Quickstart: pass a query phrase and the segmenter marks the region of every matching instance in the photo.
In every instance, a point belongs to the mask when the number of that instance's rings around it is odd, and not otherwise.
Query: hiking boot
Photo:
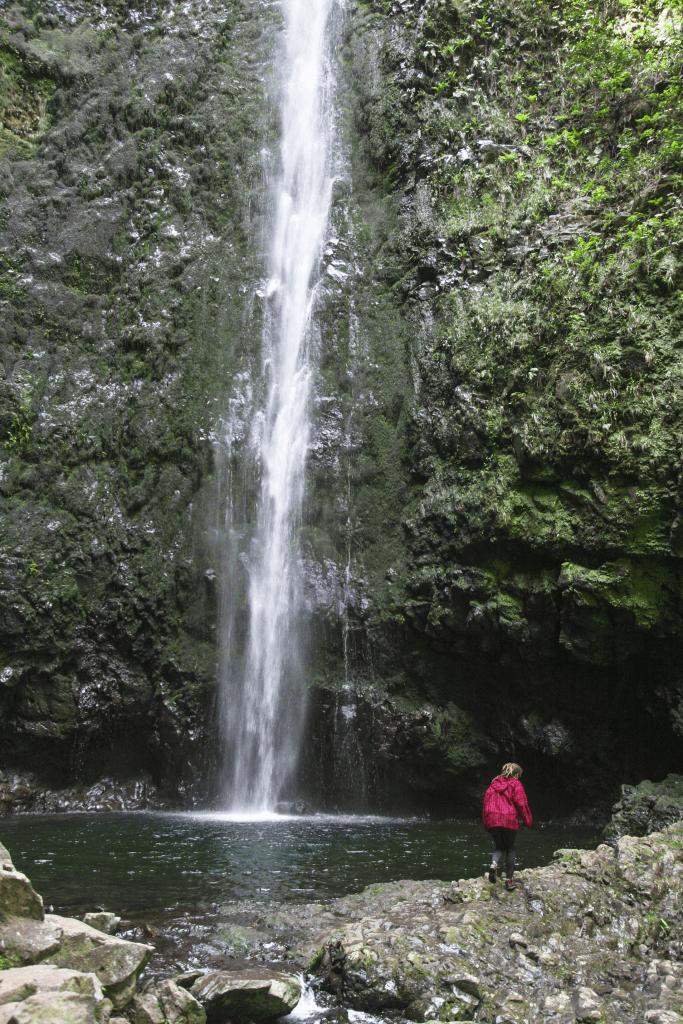
[[[497,880],[497,876],[498,866],[496,863],[492,862],[488,870],[488,879],[491,884],[496,884]]]
[[[511,879],[506,879],[505,883],[505,887],[506,891],[514,891],[516,888],[516,883]]]

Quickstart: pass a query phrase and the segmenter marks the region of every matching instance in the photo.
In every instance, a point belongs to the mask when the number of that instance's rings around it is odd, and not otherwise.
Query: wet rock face
[[[619,95],[620,118],[597,124],[597,107],[583,105],[596,76],[574,56],[580,52],[622,54],[623,17],[618,12],[590,28],[587,4],[568,19],[525,2],[514,11],[493,4],[482,36],[478,8],[422,2],[350,9],[344,63],[353,118],[353,186],[338,187],[333,213],[335,245],[327,257],[348,271],[343,283],[328,275],[321,304],[321,365],[307,512],[306,588],[312,610],[312,678],[323,689],[339,691],[346,685],[440,708],[452,704],[478,727],[483,782],[500,755],[522,760],[551,782],[556,809],[615,799],[619,783],[675,771],[681,757],[680,472],[680,418],[667,412],[668,360],[681,361],[671,342],[656,348],[677,321],[672,296],[632,267],[613,272],[612,255],[635,244],[628,217],[648,207],[616,197],[606,154],[621,151],[641,104],[664,102],[640,93],[637,46],[627,52],[633,73]],[[630,318],[637,300],[653,312],[641,332],[627,337],[613,311]],[[580,162],[559,141],[568,119],[590,141]],[[647,423],[659,423],[667,438],[654,456]],[[664,134],[655,141],[663,181],[669,181]],[[661,395],[656,412],[643,417],[640,395]],[[527,84],[524,110],[516,89],[520,74]],[[443,789],[447,789],[449,762],[441,758]],[[655,202],[677,203],[671,188]],[[620,162],[622,182],[634,172]],[[657,37],[654,19],[643,30]],[[675,106],[665,116],[678,123]]]
[[[611,840],[619,839],[623,836],[641,836],[660,831],[667,826],[683,818],[683,777],[671,773],[662,783],[652,783],[646,780],[636,786],[622,786],[621,799],[614,807],[611,819],[605,829],[605,836]]]
[[[143,13],[66,3],[45,14],[19,4],[0,18],[0,60],[5,85],[0,167],[0,236],[3,316],[0,331],[0,608],[2,639],[0,694],[3,765],[37,772],[40,785],[57,787],[114,774],[117,782],[146,773],[162,784],[163,799],[187,803],[198,797],[209,713],[214,697],[218,551],[206,506],[216,499],[214,443],[219,441],[230,372],[251,356],[252,336],[259,336],[258,314],[243,288],[259,276],[251,248],[261,211],[261,155],[269,139],[262,76],[271,54],[277,13],[233,4],[205,4],[185,13],[159,5]]]
[[[337,694],[323,691],[314,695],[310,712],[310,730],[315,742],[304,754],[301,783],[311,794],[314,806],[354,812],[379,808],[383,811],[412,809],[418,811],[447,803],[451,790],[457,790],[461,807],[480,803],[477,772],[483,761],[478,742],[479,736],[471,717],[450,703],[441,707],[430,704],[413,705],[390,699],[378,687],[361,691],[347,684]]]
[[[153,810],[176,804],[177,800],[165,798],[149,776],[121,782],[105,777],[90,785],[83,783],[61,789],[46,788],[40,776],[33,773],[21,774],[10,772],[0,772],[0,813],[27,812],[51,813],[69,811]]]

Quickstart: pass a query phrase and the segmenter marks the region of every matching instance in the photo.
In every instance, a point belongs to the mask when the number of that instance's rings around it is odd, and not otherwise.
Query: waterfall
[[[319,263],[331,200],[330,147],[332,116],[332,78],[327,45],[327,25],[333,0],[282,0],[285,23],[284,69],[281,108],[282,119],[281,164],[276,189],[263,344],[263,368],[267,397],[259,424],[261,483],[255,534],[249,561],[247,646],[242,668],[233,682],[226,678],[223,715],[231,779],[227,799],[233,810],[261,811],[272,807],[293,774],[305,711],[305,694],[298,654],[298,638],[301,610],[298,533],[304,491],[306,455],[309,436],[311,369],[310,323],[314,294],[312,283]]]

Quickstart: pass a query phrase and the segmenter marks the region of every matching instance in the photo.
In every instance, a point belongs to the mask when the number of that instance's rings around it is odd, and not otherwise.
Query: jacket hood
[[[499,776],[492,781],[491,786],[495,791],[501,793],[505,791],[519,780],[512,778],[506,778]]]

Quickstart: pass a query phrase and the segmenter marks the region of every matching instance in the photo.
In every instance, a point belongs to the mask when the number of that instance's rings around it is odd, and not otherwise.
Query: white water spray
[[[310,412],[309,326],[313,296],[311,282],[320,257],[329,212],[332,180],[329,171],[332,82],[327,50],[327,24],[333,0],[282,0],[286,27],[285,69],[282,108],[281,174],[278,182],[264,338],[264,368],[269,392],[263,418],[261,448],[261,487],[256,534],[249,574],[249,634],[243,678],[226,711],[233,776],[228,799],[233,809],[257,811],[273,807],[295,766],[306,701],[298,667],[297,636],[301,606],[297,530],[303,498]]]

